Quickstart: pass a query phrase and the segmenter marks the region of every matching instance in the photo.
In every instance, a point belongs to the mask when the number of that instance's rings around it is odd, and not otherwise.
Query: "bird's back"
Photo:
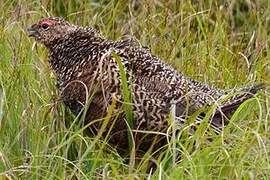
[[[181,117],[182,121],[186,118],[202,108],[207,108],[213,105],[217,105],[217,110],[213,112],[213,116],[209,121],[213,127],[218,130],[215,132],[220,132],[225,125],[228,124],[228,120],[238,107],[246,100],[250,98],[260,90],[264,88],[262,84],[238,89],[231,91],[227,91],[211,87],[207,85],[191,79],[178,72],[173,68],[155,56],[147,49],[132,45],[127,44],[126,46],[115,47],[114,51],[121,57],[122,61],[126,68],[126,71],[131,72],[130,77],[131,75],[130,81],[132,84],[133,99],[135,107],[135,114],[139,122],[145,121],[149,124],[145,125],[151,129],[158,127],[166,129],[168,125],[166,119],[173,105],[176,105],[176,117]],[[198,122],[205,116],[202,112],[198,118]],[[226,99],[229,95],[236,93],[234,96]]]

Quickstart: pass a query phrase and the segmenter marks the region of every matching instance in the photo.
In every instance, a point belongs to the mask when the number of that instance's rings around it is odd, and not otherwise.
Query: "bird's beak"
[[[31,27],[27,28],[28,34],[29,32],[28,36],[31,37],[35,37],[39,34],[38,33],[35,28],[34,29],[32,25]]]

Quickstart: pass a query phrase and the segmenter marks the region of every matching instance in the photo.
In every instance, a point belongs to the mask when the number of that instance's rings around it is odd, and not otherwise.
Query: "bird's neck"
[[[49,57],[50,55],[49,62],[51,67],[55,73],[57,77],[59,86],[65,86],[69,81],[73,79],[82,67],[89,63],[93,63],[94,59],[91,59],[92,56],[97,53],[100,45],[105,40],[99,36],[93,36],[93,34],[87,33],[78,32],[78,33],[71,34],[65,38],[56,40],[54,43],[47,47],[49,50]]]

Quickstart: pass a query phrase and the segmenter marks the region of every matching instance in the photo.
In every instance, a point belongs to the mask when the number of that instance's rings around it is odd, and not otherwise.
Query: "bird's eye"
[[[43,30],[48,30],[49,29],[49,25],[45,23],[41,25]]]

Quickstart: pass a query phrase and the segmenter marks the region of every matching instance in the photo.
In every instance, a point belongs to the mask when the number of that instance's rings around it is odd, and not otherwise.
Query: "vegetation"
[[[270,8],[268,0],[219,0],[215,1],[179,0],[146,0],[142,1],[108,0],[72,0],[68,1],[62,0],[8,0],[0,2],[1,9],[0,14],[0,178],[5,179],[87,179],[103,178],[107,179],[146,178],[162,179],[270,179],[270,144],[269,103],[266,91],[243,104],[234,115],[230,124],[221,136],[215,136],[211,142],[207,142],[207,137],[201,127],[192,137],[182,136],[169,144],[163,151],[165,157],[156,159],[157,167],[156,171],[147,172],[147,161],[152,158],[152,154],[147,154],[138,162],[127,163],[117,152],[98,136],[90,137],[83,135],[83,128],[79,126],[81,119],[73,116],[61,103],[53,75],[48,66],[46,49],[40,45],[33,47],[33,40],[27,37],[26,28],[42,17],[53,16],[62,16],[73,23],[86,26],[90,25],[100,30],[104,36],[116,39],[132,36],[136,37],[143,46],[147,46],[154,53],[181,72],[203,82],[222,88],[229,88],[238,87],[257,82],[269,82],[270,76],[269,26]],[[179,158],[170,158],[170,154],[178,153]],[[109,109],[108,116],[113,109]]]

